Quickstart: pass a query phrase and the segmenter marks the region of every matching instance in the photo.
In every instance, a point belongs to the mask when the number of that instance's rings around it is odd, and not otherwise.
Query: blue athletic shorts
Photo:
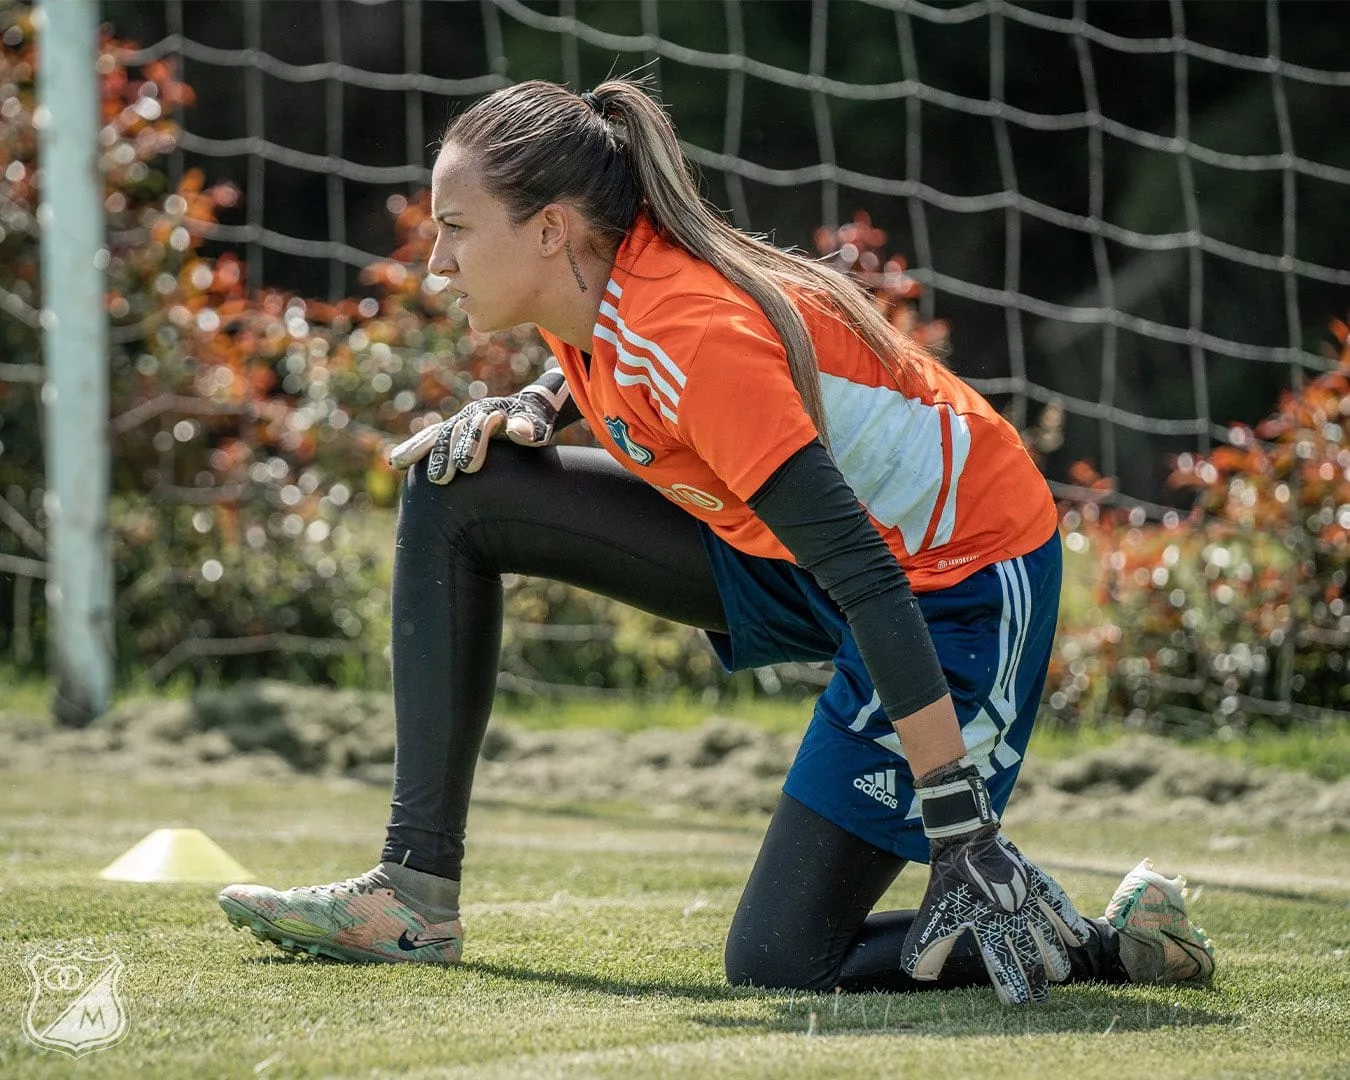
[[[742,554],[703,527],[704,538],[730,629],[727,634],[709,633],[709,641],[728,672],[786,662],[833,661],[835,673],[820,698],[783,788],[784,792],[852,834],[908,860],[927,863],[930,849],[922,830],[912,774],[891,721],[885,715],[842,612],[810,574],[789,562]],[[983,772],[993,802],[1000,814],[1008,801],[1037,714],[1053,644],[1062,575],[1062,552],[1057,534],[1034,552],[983,568],[950,588],[916,595],[954,699],[967,750]]]

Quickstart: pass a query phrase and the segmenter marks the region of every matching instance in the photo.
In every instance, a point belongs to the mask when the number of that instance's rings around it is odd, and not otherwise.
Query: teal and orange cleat
[[[1151,860],[1145,858],[1121,881],[1107,907],[1105,918],[1119,934],[1120,962],[1133,983],[1173,983],[1209,979],[1214,973],[1214,947],[1204,931],[1190,922],[1185,911],[1185,878],[1168,879],[1155,871]]]
[[[457,964],[461,957],[463,933],[458,917],[435,921],[414,908],[396,890],[389,874],[402,868],[381,865],[361,875],[335,883],[279,891],[262,886],[238,884],[225,887],[217,899],[233,926],[249,929],[260,940],[271,942],[286,951],[354,962]]]

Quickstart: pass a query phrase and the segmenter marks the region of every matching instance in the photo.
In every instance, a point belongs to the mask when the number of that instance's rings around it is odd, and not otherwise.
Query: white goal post
[[[108,707],[113,675],[113,596],[108,525],[110,475],[108,325],[104,302],[105,234],[103,183],[98,167],[99,97],[94,63],[98,42],[99,6],[96,0],[44,0],[39,10],[44,22],[39,71],[39,149],[43,180],[39,213],[43,307],[39,317],[44,339],[45,381],[42,390],[47,484],[45,502],[49,534],[46,589],[51,627],[49,649],[56,688],[55,713],[66,724],[83,725]]]

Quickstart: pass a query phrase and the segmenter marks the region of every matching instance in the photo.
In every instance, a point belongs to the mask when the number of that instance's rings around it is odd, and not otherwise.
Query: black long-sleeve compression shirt
[[[796,451],[747,502],[801,566],[811,572],[845,614],[887,716],[894,722],[939,699],[949,690],[920,609],[905,572],[872,523],[823,444],[817,439]]]

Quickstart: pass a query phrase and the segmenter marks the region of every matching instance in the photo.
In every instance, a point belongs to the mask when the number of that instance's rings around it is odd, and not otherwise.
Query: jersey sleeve
[[[693,348],[679,402],[678,437],[697,453],[739,499],[748,500],[791,455],[818,436],[791,377],[786,351],[768,319],[760,313],[726,301],[710,299],[701,305],[707,319],[688,320],[701,333]]]

